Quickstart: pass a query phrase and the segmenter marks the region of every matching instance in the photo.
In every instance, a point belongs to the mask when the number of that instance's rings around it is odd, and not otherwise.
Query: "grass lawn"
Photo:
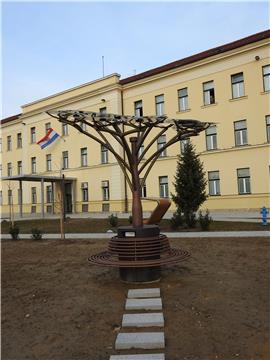
[[[65,225],[65,233],[86,233],[105,232],[112,228],[109,223],[108,219],[95,219],[87,218],[79,219],[67,218]],[[42,220],[28,220],[18,221],[17,223],[20,229],[20,233],[31,233],[31,228],[38,228],[45,233],[60,233],[59,220],[57,219],[46,219]],[[259,230],[270,230],[270,225],[263,226],[259,223],[217,221],[213,221],[210,226],[210,231],[216,231]],[[168,219],[163,219],[160,224],[161,231],[175,231],[171,229],[170,222]],[[2,221],[1,226],[1,233],[9,233],[9,221]],[[184,227],[180,227],[177,231],[201,231],[199,224],[197,224],[197,227],[193,229],[187,229]],[[119,226],[124,225],[130,225],[127,219],[119,219]]]
[[[108,360],[110,355],[120,353],[113,350],[117,332],[122,331],[121,324],[127,290],[135,286],[120,282],[117,269],[103,268],[90,265],[87,260],[88,256],[104,250],[107,244],[106,240],[74,240],[44,240],[38,241],[28,240],[10,241],[2,242],[2,359],[10,360]],[[217,359],[270,360],[269,335],[269,305],[270,241],[266,238],[200,238],[170,240],[173,246],[183,248],[191,253],[190,259],[174,267],[164,268],[161,281],[147,286],[161,288],[165,320],[166,360],[213,360]],[[156,328],[149,331],[161,331]]]

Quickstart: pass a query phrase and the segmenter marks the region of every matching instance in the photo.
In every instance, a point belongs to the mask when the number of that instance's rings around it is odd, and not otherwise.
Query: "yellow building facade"
[[[206,132],[191,140],[202,160],[208,181],[208,199],[202,206],[211,210],[256,210],[264,206],[269,207],[270,191],[270,48],[269,42],[270,31],[264,31],[226,45],[200,53],[122,80],[118,74],[113,74],[31,103],[22,106],[22,113],[1,121],[1,164],[2,168],[1,197],[2,214],[8,214],[12,208],[15,213],[36,213],[59,212],[58,204],[60,187],[64,186],[66,208],[67,212],[79,212],[126,211],[131,209],[131,196],[123,175],[113,156],[95,142],[71,127],[64,126],[55,119],[47,115],[46,111],[64,109],[103,112],[130,115],[158,115],[165,114],[169,117],[183,119],[195,119],[215,123]],[[177,157],[183,150],[185,143],[181,142],[170,147],[160,156],[149,175],[142,195],[148,197],[168,197],[174,190],[173,184],[176,168]],[[36,144],[51,126],[61,137],[43,150]],[[156,146],[161,146],[171,137],[169,132],[158,140]],[[143,201],[145,211],[153,208],[153,202]],[[61,180],[65,176],[65,185]],[[114,149],[119,146],[115,142]]]

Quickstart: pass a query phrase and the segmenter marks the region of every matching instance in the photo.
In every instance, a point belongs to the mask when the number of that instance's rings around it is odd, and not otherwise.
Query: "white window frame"
[[[157,140],[157,150],[159,150],[166,145],[166,135],[164,134],[160,136],[159,137]],[[167,155],[167,149],[164,149],[159,155],[159,157],[166,157]]]
[[[270,142],[270,115],[266,115],[266,132],[267,142]]]
[[[206,149],[209,150],[216,150],[217,148],[217,129],[216,125],[211,125],[213,126],[208,127],[205,132],[206,140]]]
[[[160,94],[160,95],[155,96],[155,102],[156,114],[157,116],[161,116],[164,115],[165,112],[164,107],[164,94]]]
[[[241,169],[237,169],[237,174],[238,190],[238,194],[240,195],[247,194],[251,194],[250,174],[250,169],[248,168],[239,168]],[[244,171],[245,170],[246,170],[248,174],[246,175],[241,175],[240,173]],[[242,191],[241,192],[241,187],[244,190]]]
[[[102,200],[105,201],[109,201],[110,197],[109,185],[109,181],[107,180],[103,181],[102,181],[101,185],[102,191]]]
[[[7,175],[8,177],[12,176],[12,163],[10,162],[8,163],[7,164]]]
[[[262,67],[263,77],[263,88],[264,92],[269,91],[270,91],[270,65],[266,65]]]
[[[214,81],[212,80],[213,81],[208,81],[203,83],[203,97],[204,105],[208,105],[215,104],[215,92]]]
[[[82,202],[88,202],[89,200],[88,186],[88,182],[83,182],[82,184],[81,182],[82,198]]]
[[[81,167],[85,167],[88,166],[87,151],[87,147],[82,148],[80,149],[81,153]]]
[[[10,134],[8,137],[7,135],[7,151],[11,151],[12,149],[12,138]]]
[[[220,181],[219,170],[214,170],[216,171],[209,171],[208,174],[209,193],[210,196],[216,196],[220,195]]]
[[[30,130],[30,140],[32,144],[36,143],[36,129],[35,127],[31,127]]]
[[[17,147],[18,149],[22,148],[22,133],[17,133]]]
[[[69,167],[69,160],[68,151],[63,151],[62,154],[62,168],[64,169],[68,169]]]
[[[46,154],[46,171],[52,171],[52,155],[50,154]]]
[[[242,120],[234,122],[234,129],[235,141],[235,145],[236,147],[239,146],[247,145],[248,144],[247,133],[247,124],[246,120]],[[240,128],[240,123],[241,123],[245,124]]]
[[[33,204],[37,204],[37,194],[36,187],[31,187],[31,203]]]
[[[109,162],[108,149],[103,145],[101,145],[101,164],[107,164]]]
[[[187,111],[189,109],[188,104],[188,87],[186,87],[178,90],[178,107],[179,111]]]
[[[134,112],[135,116],[139,117],[143,116],[143,104],[142,100],[137,100],[139,101],[135,101],[134,104]]]
[[[37,166],[36,161],[36,157],[31,157],[31,173],[34,174],[37,172],[37,168],[36,164]]]
[[[244,81],[244,76],[243,72],[242,72],[235,74],[231,75],[232,96],[233,99],[238,98],[245,96]],[[241,79],[237,80],[235,79],[238,77],[240,77],[241,75]]]
[[[22,161],[17,161],[17,171],[18,175],[22,175]]]
[[[168,180],[168,176],[160,176],[159,179],[159,188],[160,198],[169,198],[169,193]]]

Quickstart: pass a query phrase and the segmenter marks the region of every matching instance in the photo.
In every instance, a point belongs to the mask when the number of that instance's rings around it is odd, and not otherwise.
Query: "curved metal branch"
[[[140,156],[138,160],[139,162],[140,164],[140,162],[144,157],[147,152],[151,147],[163,133],[167,131],[167,128],[162,128],[162,129],[150,142],[144,150]]]

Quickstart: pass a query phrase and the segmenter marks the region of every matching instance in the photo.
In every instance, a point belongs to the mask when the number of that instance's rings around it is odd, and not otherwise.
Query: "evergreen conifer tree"
[[[172,194],[172,198],[176,205],[177,209],[176,214],[183,214],[185,223],[189,227],[195,227],[196,216],[195,213],[199,208],[201,204],[207,199],[206,190],[206,184],[205,173],[203,169],[203,165],[195,151],[194,145],[189,142],[185,145],[185,148],[183,154],[178,156],[178,159],[174,185],[175,189],[175,194]]]

